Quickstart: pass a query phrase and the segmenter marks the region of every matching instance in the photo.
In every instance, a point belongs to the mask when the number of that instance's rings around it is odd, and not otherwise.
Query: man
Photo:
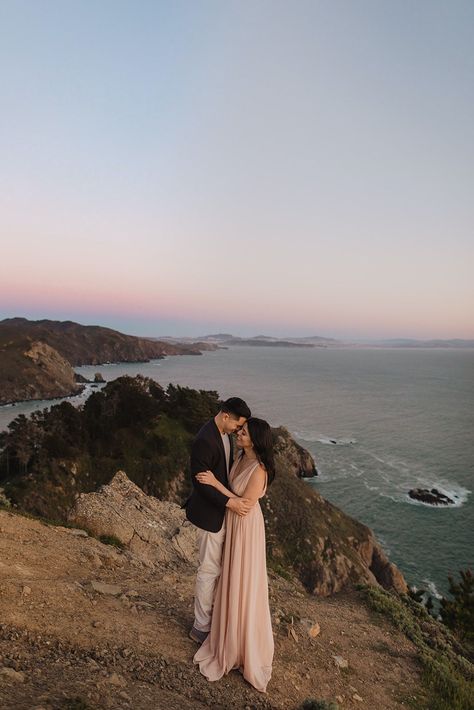
[[[198,528],[199,565],[196,578],[194,612],[194,622],[189,636],[198,643],[202,643],[209,633],[215,588],[221,571],[221,561],[225,532],[225,510],[229,509],[239,515],[246,515],[250,509],[250,501],[243,498],[230,498],[211,486],[203,484],[196,480],[196,474],[210,469],[219,481],[228,488],[228,476],[233,460],[232,441],[229,435],[239,430],[250,416],[251,412],[246,403],[238,397],[232,397],[223,403],[218,414],[201,428],[193,443],[191,451],[191,473],[193,488],[192,494],[184,505],[187,519]]]

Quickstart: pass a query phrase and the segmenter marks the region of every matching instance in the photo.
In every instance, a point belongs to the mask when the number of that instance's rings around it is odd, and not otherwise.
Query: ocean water
[[[145,363],[81,367],[76,370],[88,378],[99,370],[107,381],[123,374],[151,376],[164,386],[171,382],[196,388],[217,390],[223,398],[237,394],[246,399],[254,414],[265,418],[273,425],[285,425],[315,458],[320,476],[306,484],[314,486],[323,496],[346,512],[372,528],[393,562],[400,567],[409,584],[429,589],[434,595],[448,591],[447,575],[474,564],[474,350],[277,348],[235,346],[228,349],[206,353],[201,357],[175,357]],[[411,487],[436,487],[456,500],[456,506],[435,508],[412,500],[406,495]],[[0,408],[0,428],[4,428],[12,417],[55,402],[37,402]],[[84,394],[69,401],[80,404],[93,389],[89,386]]]

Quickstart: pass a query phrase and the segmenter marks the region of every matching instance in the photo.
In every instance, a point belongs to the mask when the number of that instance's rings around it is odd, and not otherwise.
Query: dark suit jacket
[[[202,471],[211,470],[215,476],[224,486],[229,487],[226,464],[225,454],[222,437],[213,418],[201,428],[193,442],[191,452],[191,475],[193,487],[192,493],[184,505],[188,520],[199,528],[212,532],[218,532],[222,527],[228,497],[212,486],[200,483],[196,479],[196,474]],[[230,438],[231,449],[230,454],[229,470],[232,465],[233,457],[232,439]]]

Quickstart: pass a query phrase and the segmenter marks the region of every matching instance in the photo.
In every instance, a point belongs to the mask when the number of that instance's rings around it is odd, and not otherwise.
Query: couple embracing
[[[246,680],[260,692],[265,692],[271,676],[274,645],[268,598],[264,521],[259,502],[275,476],[271,428],[266,421],[253,417],[246,403],[241,398],[233,397],[223,403],[217,415],[202,427],[193,443],[191,455],[192,494],[185,504],[187,518],[197,529],[199,560],[195,589],[194,620],[189,636],[201,645],[193,658],[207,680],[214,681],[233,670],[238,668]],[[234,433],[239,451],[234,458],[232,437]]]

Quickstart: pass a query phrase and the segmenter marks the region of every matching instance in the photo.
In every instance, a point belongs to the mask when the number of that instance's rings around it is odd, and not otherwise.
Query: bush
[[[440,603],[440,613],[442,621],[451,629],[453,630],[460,639],[468,648],[472,659],[474,648],[474,576],[471,570],[460,570],[460,582],[455,582],[453,576],[448,576],[449,586],[449,593],[453,599],[443,598]]]
[[[318,700],[309,698],[304,701],[300,707],[300,710],[339,710],[339,705],[335,702],[323,700]]]
[[[423,680],[430,693],[429,710],[472,710],[472,698],[474,693],[473,680],[474,675],[472,666],[465,656],[466,651],[456,640],[445,626],[431,617],[423,606],[406,595],[398,597],[380,588],[363,585],[358,586],[371,608],[384,615],[412,641],[418,649],[420,662],[423,668]]]
[[[7,431],[0,434],[0,484],[4,489],[6,498],[18,509],[45,517],[64,520],[78,493],[93,491],[110,480],[118,469],[125,470],[130,479],[148,494],[163,497],[167,495],[172,481],[179,473],[187,472],[192,438],[202,424],[216,414],[220,406],[217,393],[170,385],[166,391],[152,379],[138,375],[134,377],[124,376],[110,382],[99,392],[94,392],[80,409],[67,402],[33,413],[30,418],[21,415],[11,422]],[[187,490],[178,492],[184,497]]]
[[[104,544],[110,545],[118,548],[119,549],[123,549],[125,546],[118,538],[112,535],[102,535],[97,539]]]

